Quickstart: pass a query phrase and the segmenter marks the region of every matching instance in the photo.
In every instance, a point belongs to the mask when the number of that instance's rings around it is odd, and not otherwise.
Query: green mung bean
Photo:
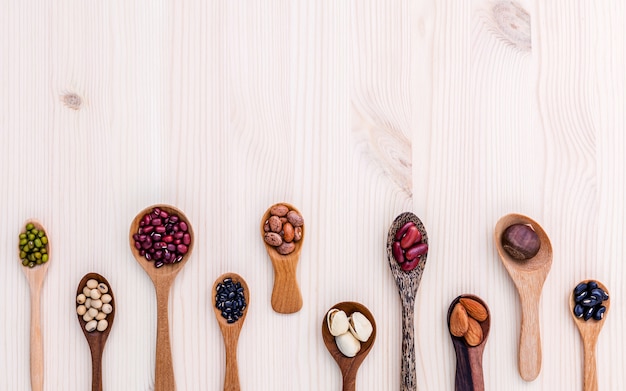
[[[33,223],[29,223],[25,225],[25,232],[19,233],[19,253],[22,265],[32,268],[37,265],[42,264],[48,261],[49,257],[47,249],[48,239],[43,229],[37,229]]]

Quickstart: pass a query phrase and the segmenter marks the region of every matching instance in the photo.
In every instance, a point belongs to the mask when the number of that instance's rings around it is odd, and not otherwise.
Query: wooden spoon
[[[297,266],[305,235],[305,224],[302,227],[302,236],[300,240],[294,242],[295,246],[294,251],[287,255],[282,255],[272,246],[268,244],[263,240],[266,250],[272,262],[274,270],[274,283],[271,298],[271,303],[273,310],[279,313],[288,314],[297,312],[302,308],[303,302],[296,275]],[[269,219],[271,208],[276,205],[284,205],[302,215],[293,205],[285,203],[274,204],[267,210],[263,216],[260,228],[262,239],[265,233],[264,228],[265,222]]]
[[[413,221],[422,235],[423,242],[428,243],[428,235],[422,222],[417,216],[410,212],[405,212],[397,216],[389,229],[387,243],[387,255],[391,271],[397,285],[402,305],[402,357],[401,380],[401,390],[417,390],[416,377],[415,348],[414,335],[414,313],[415,299],[417,292],[425,266],[428,254],[424,254],[416,268],[408,272],[403,271],[395,259],[392,254],[392,247],[396,233],[406,222]]]
[[[459,296],[453,300],[449,308],[447,317],[448,327],[450,327],[450,317],[454,308],[461,298],[467,298],[472,299],[482,304],[487,310],[487,318],[483,322],[479,322],[482,330],[483,336],[482,342],[476,346],[472,346],[468,345],[463,337],[457,337],[451,334],[451,338],[453,343],[456,354],[456,360],[455,391],[484,391],[484,382],[482,360],[483,353],[490,329],[490,316],[489,309],[485,302],[477,296],[469,294],[465,294]]]
[[[602,303],[606,308],[604,316],[601,320],[597,321],[593,319],[586,321],[582,318],[578,318],[574,314],[575,301],[573,291],[570,297],[570,312],[578,329],[583,342],[584,354],[584,364],[583,368],[584,376],[584,391],[598,391],[598,384],[596,362],[596,346],[599,334],[602,328],[610,307],[610,297]],[[608,289],[601,283],[597,281],[598,287],[608,294]],[[587,283],[592,280],[586,280],[581,282]]]
[[[358,369],[372,348],[375,340],[377,327],[373,316],[369,310],[362,304],[355,302],[340,302],[331,307],[342,310],[349,316],[355,312],[360,312],[369,320],[373,328],[372,334],[367,341],[361,343],[361,348],[357,354],[353,357],[348,357],[344,356],[336,345],[334,337],[329,331],[325,312],[322,324],[322,335],[325,346],[338,365],[342,373],[343,385],[342,391],[354,391],[356,388],[356,377]]]
[[[495,242],[501,260],[518,290],[521,306],[522,314],[518,358],[518,367],[521,377],[526,381],[532,381],[540,374],[542,358],[539,317],[539,303],[542,288],[552,263],[552,248],[551,243],[546,233],[538,223],[526,216],[518,214],[510,214],[501,218],[497,223],[494,230]],[[541,243],[539,251],[534,257],[522,261],[512,258],[502,246],[502,236],[505,230],[513,224],[526,224],[531,226],[537,234]]]
[[[247,284],[243,278],[235,273],[226,273],[217,278],[213,286],[212,293],[213,308],[215,316],[223,336],[224,344],[226,352],[226,367],[224,383],[224,391],[236,391],[240,390],[240,383],[238,373],[237,354],[238,338],[245,319],[250,301],[250,296]],[[240,282],[243,289],[243,294],[245,299],[246,305],[242,312],[243,314],[238,320],[233,323],[228,323],[226,319],[222,316],[221,311],[216,307],[217,286],[221,283],[229,277],[235,283]]]
[[[108,323],[108,327],[103,332],[96,330],[92,332],[88,332],[85,327],[87,323],[82,316],[77,315],[81,329],[87,340],[91,352],[92,362],[92,391],[102,391],[102,357],[106,342],[112,327],[116,311],[116,305],[114,295],[110,284],[102,275],[95,273],[87,273],[81,280],[77,288],[76,297],[83,292],[83,289],[86,285],[88,280],[95,279],[99,283],[103,283],[107,285],[109,289],[107,293],[113,298],[110,303],[113,309],[111,313],[107,315],[106,319]]]
[[[30,369],[31,385],[32,391],[43,391],[44,367],[43,340],[41,330],[40,301],[42,288],[50,262],[51,254],[49,241],[46,247],[49,258],[48,262],[37,265],[32,268],[25,266],[21,267],[29,284],[30,292]],[[39,231],[43,230],[49,239],[48,233],[40,222],[30,219],[25,222],[24,227],[31,222]],[[18,258],[20,251],[18,245]]]
[[[141,211],[135,218],[131,224],[129,239],[131,251],[137,261],[150,277],[155,288],[157,301],[157,330],[155,376],[155,391],[172,391],[176,389],[170,341],[168,316],[169,312],[169,292],[174,280],[189,258],[195,241],[191,224],[185,215],[179,210],[172,206],[160,204],[151,206]],[[187,223],[188,231],[191,236],[191,242],[186,253],[180,262],[164,265],[159,268],[155,267],[154,261],[149,261],[141,255],[134,245],[133,235],[138,232],[139,224],[143,216],[151,212],[154,208],[158,208],[169,213],[178,215],[180,219]]]

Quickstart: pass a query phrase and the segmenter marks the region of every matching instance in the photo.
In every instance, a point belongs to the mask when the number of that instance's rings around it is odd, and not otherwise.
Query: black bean
[[[587,290],[587,284],[585,283],[581,283],[577,285],[574,290],[574,295],[576,296],[583,292]]]
[[[221,311],[222,315],[228,323],[233,323],[240,319],[243,315],[243,311],[246,305],[243,289],[240,282],[233,282],[231,278],[227,278],[217,285],[216,289],[217,291],[215,299],[216,300],[215,305]]]
[[[593,316],[594,319],[599,321],[600,320],[602,319],[606,310],[606,307],[604,306],[600,306],[596,309],[595,310]]]
[[[596,281],[590,281],[587,285],[587,289],[590,291],[596,288],[598,288],[598,285]]]
[[[584,315],[584,320],[586,321],[590,319],[593,315],[594,311],[594,307],[586,307],[585,310],[583,317]]]
[[[584,309],[582,305],[580,304],[576,304],[573,311],[576,317],[582,317],[583,315]]]
[[[579,294],[575,296],[575,302],[578,303],[579,303],[588,296],[588,291],[586,290],[579,293]]]

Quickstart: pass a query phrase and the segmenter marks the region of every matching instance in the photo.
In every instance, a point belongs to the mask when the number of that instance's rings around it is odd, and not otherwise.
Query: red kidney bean
[[[176,250],[181,254],[186,254],[188,250],[188,247],[186,245],[182,244],[181,244],[177,246]]]
[[[188,246],[191,242],[191,238],[189,234],[187,233],[185,233],[182,239],[183,239],[183,244],[184,244]]]
[[[413,260],[404,262],[405,263],[400,264],[401,269],[408,272],[409,271],[413,270],[418,264],[420,260],[420,258],[418,257]]]
[[[400,242],[397,241],[393,243],[392,248],[392,253],[396,261],[401,264],[402,263],[406,261],[406,260],[404,256],[403,251],[400,245]]]
[[[166,243],[172,243],[174,239],[172,235],[168,235],[162,238],[162,240]]]
[[[186,222],[181,220],[179,216],[170,214],[158,208],[154,208],[151,212],[147,214],[141,219],[137,233],[132,235],[135,241],[134,246],[147,260],[155,260],[155,267],[160,267],[166,264],[170,264],[181,261],[183,257],[188,251],[191,244],[191,235],[187,232],[189,227]]]
[[[425,243],[418,243],[406,250],[405,255],[407,260],[413,260],[425,254],[428,250],[428,245]]]
[[[406,250],[414,244],[421,241],[422,236],[418,228],[414,225],[407,229],[405,236],[401,239],[400,244],[402,248]]]
[[[416,224],[411,221],[410,221],[406,223],[396,232],[395,239],[399,241],[404,235],[408,229],[410,227],[415,225]]]
[[[184,232],[185,232],[189,229],[188,228],[187,224],[183,221],[181,221],[179,225],[180,230]]]

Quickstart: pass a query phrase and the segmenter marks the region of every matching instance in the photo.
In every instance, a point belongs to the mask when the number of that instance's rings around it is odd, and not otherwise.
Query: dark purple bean
[[[187,245],[181,244],[177,246],[176,249],[177,250],[179,254],[183,255],[187,253],[188,249]]]
[[[147,260],[150,261],[152,259],[152,255],[149,253],[147,253],[144,255]]]
[[[191,238],[190,234],[186,233],[183,236],[183,244],[188,246],[191,242]]]
[[[183,221],[181,221],[179,225],[180,230],[184,232],[187,232],[188,228],[187,224]]]
[[[147,215],[145,216],[144,216],[141,222],[141,224],[145,225],[149,225],[150,223],[150,217],[151,216]]]
[[[184,257],[180,255],[176,257],[175,260],[176,263],[181,261],[183,258]]]
[[[139,235],[139,241],[143,242],[146,241],[147,237],[148,236],[144,234],[140,234],[142,235]]]
[[[139,250],[141,251],[139,252],[141,256],[145,256],[146,255],[146,251],[142,249],[143,250]]]
[[[140,240],[139,237],[140,239],[139,233],[138,235],[137,233],[133,235],[133,239],[136,241]]]
[[[163,238],[162,240],[167,243],[172,243],[174,238],[173,237],[172,235],[168,235],[164,237]]]
[[[164,219],[168,218],[169,216],[169,214],[165,211],[161,211],[160,213],[160,217]]]
[[[172,244],[167,244],[167,250],[172,252],[176,251],[177,247],[176,245]]]
[[[156,228],[155,226],[155,231],[160,234],[162,234],[166,233],[166,230],[164,226],[157,226]]]
[[[145,242],[141,242],[141,245],[144,250],[148,250],[152,245],[150,241],[143,241]]]
[[[151,225],[157,227],[162,225],[162,220],[159,218],[155,218],[151,220]]]
[[[173,237],[176,239],[182,239],[184,235],[184,233],[179,231],[173,234]]]
[[[154,233],[151,235],[151,239],[153,242],[157,242],[161,241],[162,237],[162,235],[158,233]]]
[[[134,244],[135,248],[139,250],[142,248],[142,244],[140,242],[136,241]]]
[[[158,268],[162,267],[164,264],[164,262],[160,261],[156,261],[155,263],[155,267]]]
[[[147,234],[151,234],[149,233],[153,232],[154,228],[152,225],[146,225],[145,227],[141,228],[141,233]]]
[[[162,250],[159,250],[155,251],[154,257],[155,259],[159,259],[163,258],[163,252]]]
[[[179,221],[179,217],[175,215],[171,215],[169,221],[172,223],[177,223]]]

